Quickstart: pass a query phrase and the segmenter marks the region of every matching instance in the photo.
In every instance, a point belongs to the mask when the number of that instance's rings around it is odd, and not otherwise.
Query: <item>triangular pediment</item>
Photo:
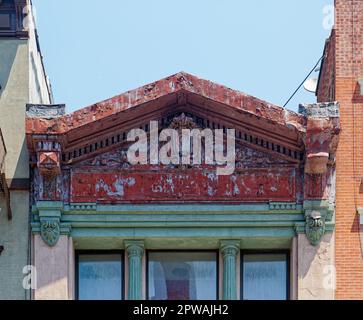
[[[218,129],[236,129],[236,138],[242,143],[258,150],[267,152],[294,162],[300,161],[304,146],[302,141],[304,133],[305,117],[243,93],[212,82],[198,78],[187,73],[182,72],[171,76],[88,107],[67,115],[60,115],[53,119],[45,117],[42,112],[40,117],[34,116],[34,112],[28,115],[27,122],[27,135],[42,134],[55,134],[63,136],[63,153],[62,158],[65,163],[78,161],[89,158],[90,154],[99,153],[101,148],[107,153],[112,146],[122,144],[125,139],[125,134],[134,128],[140,128],[147,131],[150,121],[159,121],[161,129],[167,126],[174,118],[183,113],[192,118],[195,123],[202,128]],[[34,147],[29,143],[30,150]]]
[[[110,137],[91,144],[87,142],[87,146],[64,154],[64,160],[70,164],[74,164],[76,168],[89,167],[93,168],[124,169],[134,169],[141,170],[141,166],[133,166],[128,160],[128,149],[136,142],[131,142],[127,140],[127,131],[122,132]],[[254,168],[267,168],[273,166],[296,164],[300,162],[300,154],[291,150],[287,150],[280,146],[246,134],[236,131],[234,137],[234,141],[235,165],[237,169]],[[182,143],[183,135],[183,131],[196,132],[202,135],[207,132],[212,134],[212,141],[216,143],[216,139],[214,135],[216,131],[223,133],[223,138],[224,142],[221,148],[226,148],[227,133],[228,127],[215,123],[207,122],[189,113],[176,113],[173,117],[168,117],[165,119],[152,120],[158,125],[158,136],[166,129],[172,129],[177,132],[178,138],[180,161],[178,164],[163,165],[160,162],[156,165],[149,166],[148,169],[169,168],[186,168],[191,166],[183,165],[182,157],[183,147]],[[206,155],[206,140],[204,136],[200,138],[201,154],[201,164],[194,165],[192,148],[193,150],[194,137],[191,135],[190,156],[191,161],[190,165],[194,167],[203,167],[207,166]],[[143,132],[147,138],[147,150],[148,164],[151,163],[150,158],[150,131],[151,121],[149,125],[135,127]],[[158,144],[158,151],[167,143],[159,141]],[[207,164],[210,166],[217,165],[215,161]]]

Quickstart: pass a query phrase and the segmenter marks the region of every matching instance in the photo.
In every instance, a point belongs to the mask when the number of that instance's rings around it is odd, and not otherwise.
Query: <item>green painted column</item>
[[[142,300],[142,259],[144,252],[144,241],[126,241],[125,245],[128,257],[128,300]]]
[[[220,251],[223,259],[223,300],[237,300],[237,257],[240,247],[240,241],[221,241],[220,247]]]

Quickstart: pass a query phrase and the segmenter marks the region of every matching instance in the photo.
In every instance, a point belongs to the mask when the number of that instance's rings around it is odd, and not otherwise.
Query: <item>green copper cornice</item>
[[[293,214],[298,212],[302,212],[303,207],[294,203],[271,202],[264,204],[246,204],[234,205],[212,204],[209,205],[205,204],[201,205],[195,204],[175,205],[169,204],[160,204],[162,205],[154,204],[132,205],[128,204],[120,205],[107,205],[91,203],[87,204],[83,203],[75,204],[69,204],[64,206],[64,210],[65,214],[75,214],[85,212],[92,214],[102,213],[115,214],[133,213],[134,214],[157,213],[162,213],[166,214],[173,213],[180,213],[197,212],[201,214],[226,213],[253,213],[258,212],[263,213],[267,213],[271,212],[285,214]]]
[[[225,205],[217,204],[200,204],[174,205],[170,204],[158,205],[153,204],[135,205],[110,205],[90,203],[62,204],[61,202],[43,201],[37,203],[32,209],[33,214],[32,233],[41,233],[41,220],[45,217],[50,218],[55,215],[59,218],[59,234],[71,235],[74,239],[76,244],[81,242],[85,239],[104,239],[103,243],[108,243],[105,239],[161,239],[171,239],[175,238],[186,239],[231,239],[248,240],[248,244],[259,243],[264,239],[273,239],[277,243],[288,243],[305,225],[305,212],[303,206],[293,203],[276,202],[256,204]],[[305,207],[312,206],[316,207],[317,203],[305,203]]]

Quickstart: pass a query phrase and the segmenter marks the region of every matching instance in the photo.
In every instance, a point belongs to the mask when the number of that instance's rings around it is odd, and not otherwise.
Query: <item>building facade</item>
[[[336,0],[336,24],[326,44],[317,91],[318,104],[300,105],[298,114],[243,93],[183,72],[168,77],[69,114],[65,113],[65,105],[54,105],[43,65],[35,28],[23,21],[32,21],[30,2],[23,0],[1,0],[0,5],[0,60],[7,68],[0,68],[0,293],[0,299],[57,299],[174,300],[223,299],[227,300],[272,299],[363,299],[363,241],[362,162],[359,142],[362,134],[360,108],[363,102],[363,2],[356,0]],[[33,291],[23,288],[23,267],[31,264]],[[218,170],[227,166],[232,140],[234,145],[233,171],[220,175]],[[130,154],[137,158],[138,163],[131,161]]]
[[[1,185],[0,190],[0,244],[1,248],[0,259],[0,299],[30,299],[30,293],[22,286],[24,275],[22,269],[31,263],[29,248],[30,236],[29,190],[30,186],[29,169],[29,161],[25,138],[25,107],[27,103],[52,103],[51,92],[43,67],[41,54],[29,2],[24,0],[1,0],[0,5],[0,128],[3,139],[0,139],[5,148],[0,146]],[[4,157],[4,150],[8,151]]]
[[[340,137],[340,142],[337,151],[336,172],[337,176],[336,193],[336,276],[337,284],[336,299],[363,299],[363,217],[362,213],[363,203],[363,159],[361,141],[363,137],[363,129],[362,125],[363,115],[362,109],[363,105],[363,2],[355,0],[335,0],[336,14],[335,27],[325,46],[325,56],[322,66],[317,94],[318,101],[339,101],[340,105],[342,131]]]
[[[32,204],[33,264],[37,269],[38,289],[34,291],[34,299],[112,298],[143,299],[334,299],[334,285],[332,269],[334,264],[335,155],[340,130],[339,107],[336,103],[301,106],[298,114],[203,79],[183,72],[67,115],[63,106],[28,105],[26,122],[27,142],[31,160],[32,184]],[[234,173],[227,175],[217,175],[217,151],[209,163],[184,165],[172,160],[168,163],[161,162],[161,153],[172,146],[166,139],[167,129],[175,129],[180,142],[185,129],[218,131],[226,142],[228,129],[234,129],[236,156]],[[130,164],[128,155],[131,145],[129,132],[136,127],[147,141],[160,140],[159,148],[146,147],[147,157],[139,164]],[[206,140],[202,154],[204,161],[208,153]],[[160,155],[157,161],[151,159],[154,152]]]

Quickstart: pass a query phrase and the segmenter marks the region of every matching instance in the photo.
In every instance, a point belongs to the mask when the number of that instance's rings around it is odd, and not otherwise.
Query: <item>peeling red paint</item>
[[[337,105],[326,104],[306,106],[305,113],[299,114],[286,110],[245,94],[182,72],[67,115],[51,119],[29,117],[26,121],[28,144],[33,166],[33,201],[44,200],[60,200],[66,203],[88,202],[111,203],[230,203],[265,203],[270,201],[303,203],[305,199],[329,199],[333,204],[335,197],[335,174],[334,163],[340,128]],[[158,121],[160,128],[171,125],[168,119],[176,120],[175,112],[192,114],[190,119],[197,128],[221,129],[234,128],[236,132],[236,172],[229,176],[216,176],[216,166],[178,166],[144,165],[132,166],[128,163],[126,154],[128,146],[125,136],[130,128],[144,128],[152,121]]]
[[[247,170],[228,176],[216,176],[215,171],[193,170],[184,171],[151,172],[145,171],[128,173],[110,172],[106,173],[94,172],[77,172],[73,173],[71,182],[72,188],[71,202],[103,202],[107,203],[136,202],[162,202],[166,201],[173,202],[187,201],[208,202],[212,201],[217,202],[265,202],[270,200],[279,201],[296,201],[296,191],[295,169],[272,170],[268,169],[256,170]]]
[[[160,98],[164,96],[182,91],[199,95],[208,100],[212,100],[257,117],[273,121],[278,124],[283,126],[290,125],[294,127],[298,130],[302,130],[305,123],[305,118],[297,113],[293,112],[240,92],[212,82],[207,80],[201,79],[187,73],[181,72],[174,75],[120,95],[55,119],[50,120],[34,118],[28,118],[26,122],[26,130],[28,134],[43,133],[61,134],[66,132],[106,118],[115,114]]]

